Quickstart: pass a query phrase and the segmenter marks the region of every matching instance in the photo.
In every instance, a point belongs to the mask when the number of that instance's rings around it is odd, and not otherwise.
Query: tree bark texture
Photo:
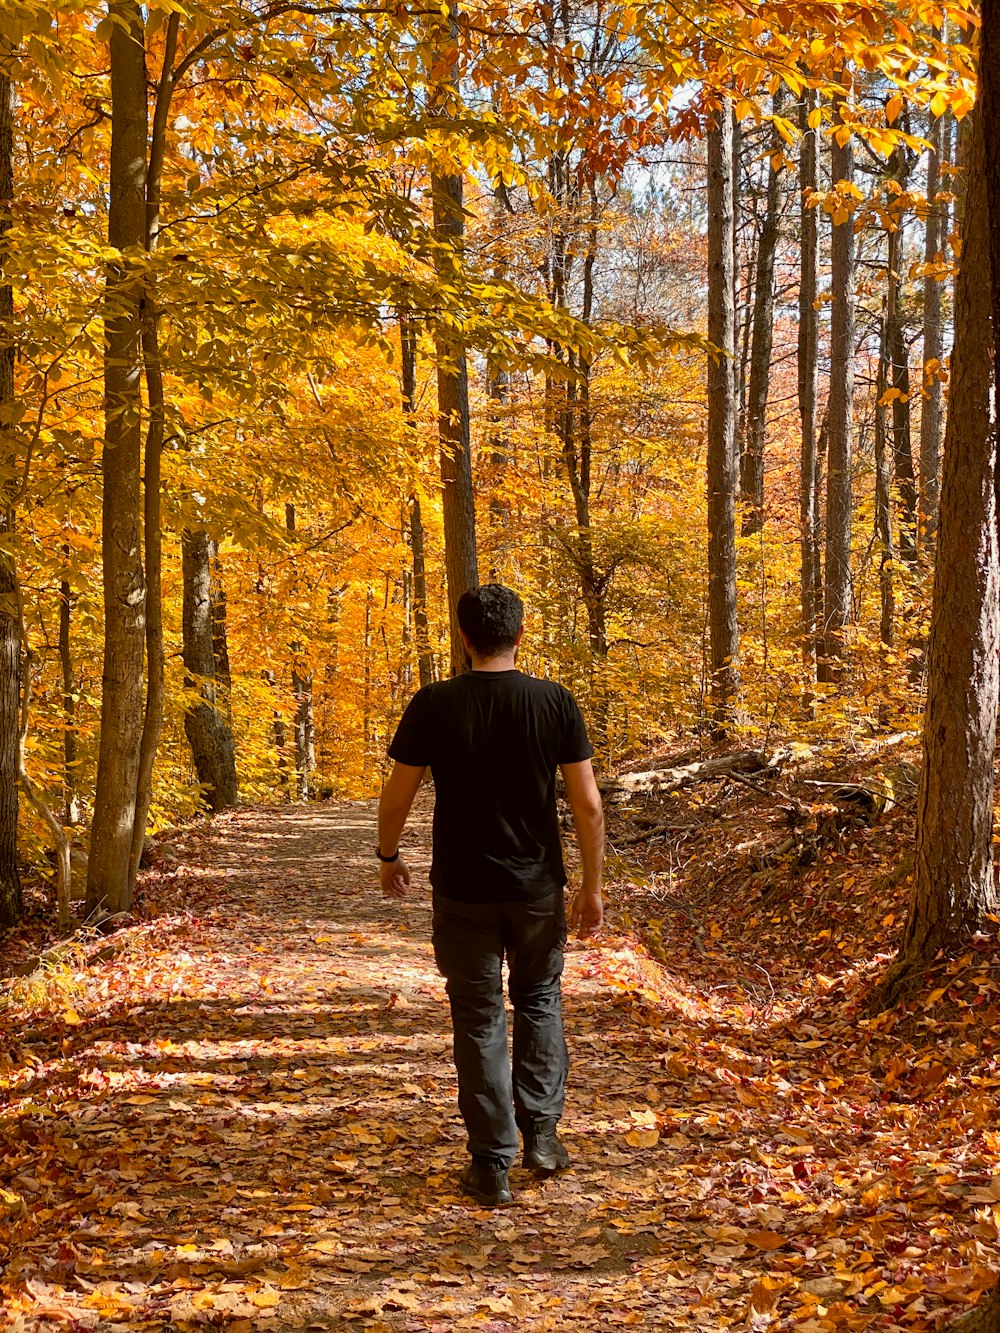
[[[142,280],[127,258],[109,265],[105,303],[105,356],[104,379],[105,431],[103,452],[102,561],[105,626],[100,742],[88,869],[87,913],[102,906],[114,913],[131,907],[129,864],[134,824],[143,716],[143,668],[146,594],[140,536],[142,425]],[[146,232],[147,105],[143,15],[137,0],[111,0],[108,11],[113,21],[110,38],[111,132],[108,245],[122,252],[143,246]]]
[[[897,213],[896,230],[888,232],[888,273],[885,342],[890,371],[890,387],[896,391],[891,404],[893,455],[899,518],[899,548],[901,559],[911,564],[916,556],[917,521],[917,493],[913,462],[911,435],[909,357],[903,306],[904,217]],[[893,156],[893,177],[904,191],[909,187],[908,161],[902,150],[897,149]]]
[[[409,533],[412,561],[413,582],[411,602],[414,636],[417,655],[419,683],[421,687],[431,683],[433,676],[433,661],[430,644],[428,615],[423,523],[419,496],[413,493],[409,506]],[[409,434],[415,438],[416,422],[417,346],[415,325],[411,316],[403,312],[400,317],[402,407]]]
[[[727,101],[716,114],[717,123],[708,133],[708,337],[718,350],[708,361],[708,427],[707,476],[708,506],[709,645],[712,700],[715,718],[721,724],[727,720],[739,685],[736,664],[738,641],[736,594],[735,508],[737,478],[736,433],[736,390],[734,368],[734,321],[735,287],[734,250],[733,112]]]
[[[987,216],[986,163],[983,120],[977,111],[970,152],[961,263],[955,296],[957,312],[942,479],[920,785],[918,798],[914,887],[899,963],[910,967],[931,960],[940,948],[950,948],[1000,906],[993,871],[991,851],[994,748],[1000,680],[1000,617],[995,482],[996,454],[995,426],[990,419],[990,386],[994,351],[991,330],[991,294],[982,276],[989,271],[990,228]]]
[[[977,113],[982,119],[985,149],[986,199],[989,221],[989,254],[991,273],[991,301],[994,354],[993,376],[994,398],[993,422],[995,431],[1000,431],[1000,368],[997,357],[997,348],[1000,344],[1000,3],[996,0],[983,0],[981,7],[981,40],[979,106]],[[997,441],[998,461],[996,483],[997,520],[1000,524],[1000,437]]]
[[[851,566],[854,357],[855,292],[855,249],[853,219],[851,215],[832,226],[831,251],[831,285],[832,289],[830,390],[828,408],[829,426],[827,471],[824,612],[824,650],[817,675],[821,681],[838,681],[843,675],[844,631],[851,618],[852,603]],[[849,138],[842,146],[834,138],[831,157],[832,182],[852,182],[854,173],[853,149]]]
[[[446,575],[449,610],[452,675],[459,675],[469,668],[458,625],[457,604],[462,594],[478,586],[477,548],[470,433],[467,365],[464,343],[451,337],[440,323],[435,330],[441,482]],[[459,274],[464,230],[463,177],[457,174],[432,175],[431,186],[433,227],[437,244],[436,259],[438,278],[442,283],[453,284]],[[450,4],[448,20],[449,62],[448,85],[454,84],[457,74],[457,5]]]
[[[18,787],[20,744],[20,632],[17,602],[17,578],[15,560],[10,547],[14,530],[14,513],[9,494],[0,495],[0,927],[11,925],[21,917],[23,906],[17,859]],[[12,337],[14,302],[12,285],[0,282],[0,464],[7,475],[13,475],[16,453],[13,420],[15,352]],[[11,226],[14,195],[13,154],[13,85],[10,79],[0,74],[0,275],[4,269],[4,258]]]
[[[64,822],[71,827],[79,822],[78,777],[77,771],[78,755],[78,740],[76,722],[76,684],[71,651],[71,626],[73,603],[72,588],[67,578],[60,581],[58,646],[62,683],[63,717],[64,734],[63,743],[64,771]],[[70,552],[67,544],[63,549],[63,554],[68,557]]]
[[[300,641],[293,641],[289,646],[292,657],[291,683],[295,707],[292,727],[295,757],[297,796],[303,802],[309,799],[312,789],[312,781],[315,768],[315,730],[312,674],[307,666],[302,670],[301,658],[302,646]],[[286,531],[292,536],[296,530],[296,510],[293,504],[285,503]],[[217,658],[213,653],[213,662],[217,662]]]
[[[877,376],[874,428],[875,438],[875,532],[880,551],[880,638],[883,645],[891,648],[894,638],[895,598],[893,566],[895,557],[892,538],[890,486],[891,482],[886,420],[886,408],[882,400],[887,389],[888,377],[888,362],[886,328],[888,315],[883,310]]]
[[[134,893],[153,795],[153,774],[164,714],[165,670],[162,604],[162,529],[161,512],[162,458],[166,408],[159,339],[159,309],[155,290],[151,285],[147,290],[142,331],[142,351],[147,390],[148,418],[145,446],[143,484],[143,532],[146,586],[145,646],[146,652],[146,693],[136,787],[136,804],[129,858],[129,894]],[[163,61],[154,113],[147,177],[144,244],[149,254],[155,249],[159,233],[162,173],[180,15],[173,11],[168,20]]]
[[[237,804],[237,786],[234,740],[230,728],[216,705],[215,674],[212,627],[211,578],[212,543],[206,530],[200,527],[182,532],[183,605],[182,610],[184,667],[190,675],[186,683],[195,696],[185,712],[185,730],[206,803],[214,813]]]
[[[741,498],[746,507],[742,528],[743,536],[757,533],[763,526],[764,492],[764,458],[767,429],[767,408],[773,344],[775,256],[778,242],[781,199],[779,172],[769,163],[765,214],[758,246],[753,309],[745,445],[741,457]],[[772,133],[771,154],[780,151],[782,141],[776,130]],[[773,110],[777,115],[783,102],[777,93],[773,100]]]
[[[801,430],[800,499],[800,589],[804,648],[807,661],[815,662],[817,626],[821,609],[817,593],[821,586],[818,503],[817,401],[818,397],[818,313],[815,306],[818,296],[819,211],[809,205],[810,193],[818,188],[818,170],[816,133],[808,124],[809,113],[816,105],[815,90],[805,90],[800,113],[801,146],[799,171],[801,258],[799,297],[799,323],[797,349],[798,399]]]
[[[920,439],[919,533],[922,540],[932,540],[936,528],[940,480],[942,393],[940,375],[943,347],[941,281],[934,273],[925,271],[923,282],[923,363]],[[944,133],[944,117],[932,117],[928,138],[930,143],[926,182],[928,209],[925,225],[924,263],[928,269],[941,260],[945,237],[945,205],[937,198],[941,187],[940,171]]]

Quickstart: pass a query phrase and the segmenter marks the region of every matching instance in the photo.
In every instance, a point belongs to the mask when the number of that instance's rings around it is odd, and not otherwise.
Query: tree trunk
[[[827,479],[824,614],[824,650],[817,674],[820,681],[837,682],[843,677],[844,631],[851,618],[851,591],[852,469],[854,368],[855,250],[852,215],[833,221],[831,245],[831,282],[833,301],[831,320],[831,353]],[[854,181],[853,149],[849,138],[840,145],[834,137],[831,166],[833,183]]]
[[[995,483],[996,437],[990,418],[990,387],[993,362],[990,289],[983,276],[991,270],[983,119],[977,110],[970,149],[961,261],[956,293],[956,325],[941,490],[921,774],[918,800],[913,894],[900,953],[878,993],[878,1002],[892,1001],[914,973],[941,949],[950,950],[1000,908],[991,857],[993,768],[1000,672],[1000,617]]]
[[[903,289],[903,259],[904,219],[901,213],[896,212],[896,229],[888,234],[886,333],[886,353],[891,371],[891,387],[896,391],[891,407],[894,469],[899,506],[899,546],[901,559],[912,564],[916,554],[917,516],[917,499],[911,443],[909,359],[902,299]],[[907,160],[902,150],[897,149],[893,156],[893,177],[904,191],[908,186],[909,170]]]
[[[775,254],[779,237],[779,219],[781,200],[780,177],[772,162],[768,169],[766,210],[758,246],[752,324],[752,333],[745,447],[741,456],[741,498],[746,507],[742,528],[743,536],[757,533],[763,527],[764,482],[764,458],[767,424],[767,407],[773,343]],[[780,151],[782,141],[776,129],[772,136],[771,148],[772,154]],[[780,94],[774,94],[773,111],[777,115],[783,102]]]
[[[1000,343],[1000,156],[997,149],[1000,144],[1000,3],[996,0],[982,0],[981,11],[980,102],[978,113],[982,120],[984,144],[989,146],[985,152],[986,205],[989,222],[989,254],[991,277],[991,306],[994,347],[993,381],[994,393],[993,421],[995,434],[1000,431],[1000,359],[997,354]],[[1000,437],[997,437],[996,506],[997,520],[1000,524]]]
[[[708,361],[708,451],[707,455],[709,616],[711,691],[715,720],[721,725],[729,719],[738,687],[737,661],[738,635],[736,599],[735,500],[737,479],[735,378],[734,373],[734,315],[735,293],[734,248],[733,115],[731,105],[725,101],[716,114],[717,123],[708,133],[708,336],[719,352]]]
[[[213,652],[218,700],[221,704],[228,723],[232,725],[232,674],[228,646],[228,601],[225,587],[222,581],[222,565],[215,545],[213,561],[212,598],[212,620]]]
[[[818,188],[818,171],[816,133],[808,124],[809,113],[816,105],[816,91],[808,89],[803,95],[800,116],[801,143],[799,168],[801,257],[797,356],[798,374],[798,400],[801,428],[800,508],[800,585],[804,652],[807,662],[814,664],[816,659],[816,636],[821,605],[816,593],[821,584],[818,509],[817,403],[818,393],[818,313],[815,307],[818,295],[819,210],[808,206],[809,194]]]
[[[939,492],[942,405],[941,364],[944,355],[942,317],[941,279],[935,274],[925,270],[923,282],[923,374],[920,443],[919,534],[922,541],[932,540],[936,529]],[[932,117],[928,138],[930,143],[926,181],[928,208],[925,226],[924,262],[927,269],[941,261],[945,237],[944,218],[945,206],[939,199],[944,123],[944,117]]]
[[[14,511],[9,494],[0,494],[0,600],[0,928],[18,921],[24,909],[17,863],[18,788],[20,741],[20,638],[15,560],[7,547],[14,530]],[[12,325],[14,310],[13,289],[9,283],[0,283],[0,467],[5,475],[12,478],[17,460],[13,422],[15,356]],[[13,157],[13,85],[10,79],[0,74],[0,275],[4,271],[14,198]]]
[[[880,640],[887,647],[891,647],[894,639],[895,600],[894,595],[894,554],[891,523],[890,476],[886,422],[886,409],[882,400],[887,389],[888,377],[887,331],[887,314],[884,309],[880,332],[880,342],[876,389],[874,430],[875,434],[875,532],[880,551]]]
[[[313,699],[313,680],[311,671],[300,669],[299,658],[302,650],[300,641],[294,641],[289,645],[293,660],[292,667],[292,689],[295,702],[295,712],[293,720],[293,732],[298,799],[305,802],[309,799],[312,787],[312,776],[315,769],[315,733]],[[285,503],[286,529],[289,534],[294,534],[296,529],[296,510],[293,504]]]
[[[237,804],[237,786],[234,741],[231,730],[216,706],[215,671],[212,632],[211,595],[211,567],[212,543],[205,529],[200,527],[182,532],[183,609],[183,663],[189,675],[185,685],[197,698],[188,705],[185,714],[185,729],[205,801],[213,813]]]
[[[64,782],[64,822],[71,827],[79,823],[78,776],[78,739],[76,725],[76,688],[71,649],[71,624],[73,601],[72,588],[67,578],[60,581],[58,647],[62,681]],[[71,549],[65,544],[62,553],[68,558]]]
[[[464,344],[450,336],[440,322],[435,329],[442,503],[451,651],[451,675],[460,675],[469,668],[457,621],[457,604],[462,594],[478,586],[475,512],[471,452],[467,366]],[[431,176],[433,229],[437,243],[436,258],[437,277],[442,286],[454,284],[460,272],[464,234],[463,177],[457,174]],[[445,92],[450,93],[457,79],[458,6],[451,2],[448,12],[448,69]]]
[[[100,739],[86,900],[88,914],[102,907],[114,913],[131,907],[130,856],[135,820],[143,714],[143,668],[146,597],[140,531],[142,440],[142,280],[130,265],[120,260],[108,266],[105,323],[102,561],[105,627]],[[111,132],[108,245],[118,251],[143,246],[146,230],[147,99],[143,15],[137,0],[110,0]]]
[[[413,580],[411,603],[414,635],[418,664],[418,676],[421,687],[431,683],[433,676],[433,662],[430,645],[428,618],[423,524],[419,497],[414,493],[411,497],[409,507],[409,534],[412,558]],[[416,432],[416,400],[417,354],[416,331],[412,316],[407,313],[400,313],[401,368],[402,374],[402,407],[408,431],[415,441]]]
[[[146,582],[146,613],[145,636],[147,677],[146,696],[139,755],[135,811],[129,859],[129,895],[134,893],[153,796],[153,774],[164,714],[164,673],[165,665],[162,606],[162,526],[161,513],[162,457],[166,409],[159,339],[159,311],[156,290],[151,284],[147,291],[142,332],[142,350],[147,389],[148,414],[143,481],[143,530]],[[162,68],[155,108],[146,187],[145,244],[148,253],[154,252],[159,236],[162,171],[165,154],[167,125],[173,88],[173,68],[179,25],[179,14],[173,11],[168,20]]]

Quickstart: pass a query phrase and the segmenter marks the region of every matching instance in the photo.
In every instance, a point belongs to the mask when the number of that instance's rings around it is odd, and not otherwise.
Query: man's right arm
[[[590,758],[580,762],[561,764],[560,769],[573,815],[582,863],[582,883],[574,898],[569,917],[571,927],[577,930],[578,937],[585,938],[600,928],[603,920],[602,886],[604,853],[604,820],[602,803]]]

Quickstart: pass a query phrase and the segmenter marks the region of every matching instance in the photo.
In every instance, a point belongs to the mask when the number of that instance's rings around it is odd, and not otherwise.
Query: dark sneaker
[[[540,1128],[525,1133],[523,1165],[541,1174],[553,1174],[570,1166],[570,1158],[567,1150],[557,1135],[556,1130],[552,1128]]]
[[[473,1198],[485,1207],[500,1207],[510,1205],[514,1200],[509,1186],[507,1169],[500,1167],[491,1167],[473,1159],[462,1171],[460,1177],[460,1186],[463,1192]]]

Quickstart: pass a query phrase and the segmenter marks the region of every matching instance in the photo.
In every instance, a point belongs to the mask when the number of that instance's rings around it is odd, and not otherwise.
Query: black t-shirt
[[[566,881],[557,818],[554,777],[559,764],[581,762],[593,754],[578,705],[565,687],[511,670],[472,672],[423,687],[408,704],[388,751],[391,758],[409,766],[431,766],[436,791],[431,884],[444,897],[470,902],[523,901],[561,890]]]

